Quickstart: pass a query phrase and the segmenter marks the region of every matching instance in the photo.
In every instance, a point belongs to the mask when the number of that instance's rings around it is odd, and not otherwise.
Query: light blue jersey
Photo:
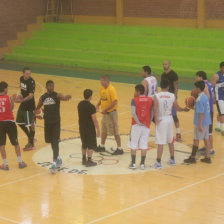
[[[210,110],[209,99],[207,95],[203,92],[201,93],[200,93],[196,101],[195,111],[194,116],[194,125],[199,126],[200,122],[200,114],[204,113],[204,118],[202,124],[203,127],[208,126],[211,124],[211,119]]]

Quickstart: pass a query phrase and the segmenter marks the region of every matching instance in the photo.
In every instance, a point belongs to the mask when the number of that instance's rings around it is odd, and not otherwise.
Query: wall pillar
[[[200,28],[205,28],[205,0],[197,0],[197,27]]]
[[[123,24],[123,0],[116,0],[116,23],[119,24]]]

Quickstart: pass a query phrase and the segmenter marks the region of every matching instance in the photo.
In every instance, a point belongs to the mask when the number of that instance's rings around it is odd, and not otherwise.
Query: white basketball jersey
[[[158,119],[161,119],[165,117],[173,115],[172,114],[172,110],[175,99],[175,95],[173,93],[165,92],[161,92],[157,94],[156,95],[158,102]]]
[[[147,95],[148,97],[152,97],[153,99],[153,97],[157,92],[157,80],[154,76],[150,76],[144,79],[146,80],[148,84],[148,88]]]

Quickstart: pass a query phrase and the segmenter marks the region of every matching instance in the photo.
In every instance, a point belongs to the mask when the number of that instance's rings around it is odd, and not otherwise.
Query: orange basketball
[[[191,96],[193,96],[196,100],[198,96],[198,94],[196,88],[195,90],[194,88],[191,92]]]
[[[35,116],[36,118],[41,120],[42,118],[43,120],[44,114],[42,109],[38,109],[37,111],[36,109]]]
[[[191,109],[193,109],[195,104],[195,98],[192,96],[188,96],[190,97],[186,97],[185,102],[186,106]]]
[[[23,99],[23,96],[20,94],[17,93],[12,95],[12,99],[15,103],[16,102],[19,100],[19,101]]]

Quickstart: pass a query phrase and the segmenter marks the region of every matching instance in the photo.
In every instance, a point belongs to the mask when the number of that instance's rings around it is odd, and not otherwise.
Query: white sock
[[[52,162],[54,163],[52,164],[56,166],[56,162]]]
[[[176,128],[177,135],[178,134],[180,134],[180,128]]]
[[[220,128],[220,122],[218,120],[217,123],[216,127],[219,128]]]
[[[101,144],[100,143],[100,147],[105,147],[105,145]]]
[[[221,129],[224,130],[224,123],[221,123]]]
[[[122,148],[120,147],[116,148],[119,150],[122,150]]]
[[[8,159],[3,159],[3,162],[5,166],[8,165],[7,160]]]
[[[56,158],[59,160],[61,160],[61,157],[59,156]]]
[[[210,148],[210,152],[214,151],[213,147],[211,150]]]
[[[22,163],[22,160],[21,156],[16,157],[18,158],[18,162],[21,163]]]

